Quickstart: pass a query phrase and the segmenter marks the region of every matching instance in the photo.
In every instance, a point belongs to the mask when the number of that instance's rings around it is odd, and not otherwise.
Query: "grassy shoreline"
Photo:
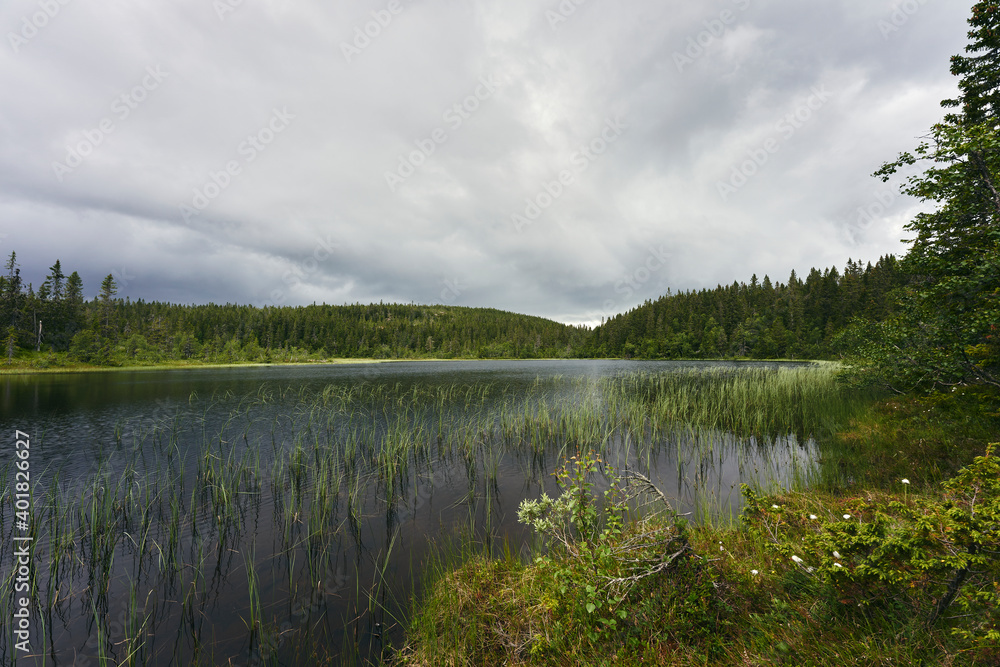
[[[265,362],[254,361],[223,363],[194,361],[179,361],[175,362],[113,366],[61,361],[58,366],[40,367],[23,359],[15,360],[14,364],[4,363],[0,368],[0,376],[70,373],[130,371],[149,371],[212,368],[310,366],[354,364],[371,364],[401,362],[501,361],[577,361],[584,360],[607,361],[620,361],[625,359],[611,357],[598,359],[582,358],[537,358],[523,359],[519,358],[489,359],[470,357],[423,357],[419,358],[336,358]],[[759,362],[802,363],[837,367],[841,362],[826,360],[795,359],[717,359],[633,359],[633,361],[651,361],[755,363]]]
[[[625,600],[613,597],[602,582],[613,573],[613,562],[579,557],[556,543],[527,563],[516,556],[484,554],[467,543],[438,558],[428,576],[427,598],[413,601],[413,617],[397,661],[405,666],[502,664],[521,665],[812,665],[849,664],[994,665],[1000,663],[1000,534],[1000,481],[995,455],[987,457],[989,443],[1000,440],[1000,394],[967,388],[952,395],[885,399],[838,433],[835,444],[823,453],[823,474],[815,488],[757,496],[747,488],[748,504],[738,524],[720,523],[682,528],[688,550],[679,562],[636,587]],[[640,524],[631,523],[583,553],[615,553]],[[657,519],[660,530],[676,525],[671,517]],[[955,597],[943,613],[937,613],[954,586]],[[977,466],[986,473],[975,479],[968,471]]]
[[[43,368],[30,366],[18,367],[0,367],[0,376],[7,375],[24,375],[70,373],[108,372],[125,371],[150,371],[209,368],[264,367],[354,364],[366,364],[399,361],[394,359],[340,359],[314,360],[299,362],[240,362],[230,363],[196,362],[161,363],[145,365],[111,366],[104,366],[81,363],[73,363],[62,366]]]

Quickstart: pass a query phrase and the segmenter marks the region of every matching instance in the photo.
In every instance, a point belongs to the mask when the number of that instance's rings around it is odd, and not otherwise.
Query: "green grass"
[[[0,376],[6,375],[130,371],[143,370],[165,370],[189,368],[226,368],[248,366],[298,366],[310,364],[343,364],[382,363],[403,360],[389,359],[357,358],[315,358],[311,357],[293,361],[278,360],[271,362],[249,361],[227,363],[194,359],[161,361],[144,363],[130,363],[124,362],[118,365],[99,365],[81,362],[71,359],[66,352],[54,353],[22,351],[11,361],[4,359],[0,366]]]
[[[624,605],[627,615],[620,630],[609,631],[588,619],[577,598],[560,588],[544,568],[515,559],[471,555],[457,568],[444,561],[432,565],[430,594],[418,605],[408,631],[409,642],[397,656],[402,665],[848,665],[995,665],[1000,657],[1000,647],[974,644],[952,634],[955,628],[969,627],[982,619],[953,619],[929,630],[922,622],[934,599],[918,594],[872,608],[859,608],[851,601],[839,601],[828,587],[801,570],[769,540],[744,530],[717,530],[707,526],[691,529],[692,558],[634,592]],[[770,498],[789,514],[805,516],[816,511],[836,513],[857,507],[857,499],[811,494],[792,494]],[[800,533],[794,530],[780,540],[780,546],[794,550]],[[890,502],[891,497],[867,498],[868,502]],[[1000,620],[994,608],[994,628]],[[1000,573],[994,568],[993,582]]]
[[[859,414],[823,448],[820,471],[822,487],[833,491],[863,488],[892,488],[901,478],[908,478],[916,487],[930,487],[951,476],[983,452],[986,444],[1000,439],[1000,399],[996,390],[972,387],[962,387],[945,394],[899,397],[879,401]]]
[[[850,530],[854,520],[893,525],[907,537],[906,516],[951,506],[940,484],[985,451],[987,443],[1000,439],[997,392],[962,388],[947,396],[900,398],[880,401],[823,444],[817,488],[780,492],[760,499],[762,509],[745,516],[742,526],[706,523],[688,528],[692,556],[633,590],[625,604],[626,621],[614,630],[599,622],[600,614],[585,612],[579,586],[567,586],[554,573],[577,571],[579,563],[566,552],[555,549],[542,561],[453,550],[433,560],[426,572],[428,594],[415,602],[407,643],[397,656],[401,665],[900,665],[994,665],[1000,663],[1000,612],[995,601],[1000,589],[1000,561],[975,569],[960,596],[974,613],[953,609],[930,627],[927,620],[948,580],[921,575],[907,562],[862,586],[840,584],[832,559],[825,563],[831,577],[812,567],[805,547],[826,530]],[[660,407],[644,417],[655,420],[658,414],[683,414],[690,420],[755,428],[771,424],[740,404],[747,395],[770,396],[771,406],[789,406],[790,392],[761,383],[751,387],[731,386],[735,399],[716,394],[711,409],[689,395],[702,390],[696,377],[653,381],[636,380],[630,398]],[[808,406],[793,407],[795,415],[808,415]],[[590,583],[600,592],[601,580],[595,574]],[[862,552],[853,566],[870,562]],[[985,508],[989,497],[972,498]],[[807,558],[799,565],[790,556]]]

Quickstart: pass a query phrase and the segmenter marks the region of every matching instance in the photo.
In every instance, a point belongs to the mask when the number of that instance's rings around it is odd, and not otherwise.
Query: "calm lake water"
[[[8,454],[0,529],[6,548],[0,559],[4,609],[14,608],[12,540],[17,534],[12,493],[15,429],[31,435],[33,574],[30,656],[16,652],[11,614],[5,614],[0,662],[38,665],[157,664],[300,664],[317,656],[376,664],[388,644],[398,645],[411,596],[421,594],[420,566],[436,546],[459,534],[493,547],[505,543],[527,558],[535,538],[515,517],[521,500],[559,492],[551,473],[580,446],[599,446],[606,461],[646,473],[682,512],[739,513],[739,483],[782,484],[808,469],[817,456],[817,445],[807,432],[747,436],[712,429],[644,427],[613,404],[608,382],[625,376],[715,369],[780,368],[790,364],[760,363],[580,361],[472,361],[258,367],[11,376],[0,377],[0,428]]]

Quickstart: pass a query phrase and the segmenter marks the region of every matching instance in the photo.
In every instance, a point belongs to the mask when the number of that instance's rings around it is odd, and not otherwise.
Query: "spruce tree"
[[[858,325],[861,341],[859,363],[886,385],[896,390],[941,388],[961,384],[985,384],[1000,386],[1000,362],[992,336],[1000,315],[1000,131],[998,95],[1000,68],[1000,4],[988,1],[975,3],[970,25],[968,55],[953,57],[951,71],[959,77],[960,98],[941,102],[945,108],[960,108],[962,113],[952,113],[932,128],[929,139],[875,173],[885,181],[904,167],[927,161],[927,170],[906,180],[901,192],[935,204],[934,212],[918,214],[906,227],[912,244],[902,263],[912,282],[899,296],[897,315],[883,323]]]
[[[959,84],[960,98],[942,101],[942,107],[961,109],[960,114],[950,114],[945,117],[945,123],[972,125],[988,123],[995,128],[1000,112],[1000,3],[996,0],[984,0],[975,4],[972,9],[972,15],[968,22],[972,28],[968,34],[970,42],[965,50],[968,55],[956,55],[952,57],[950,72],[960,78]]]

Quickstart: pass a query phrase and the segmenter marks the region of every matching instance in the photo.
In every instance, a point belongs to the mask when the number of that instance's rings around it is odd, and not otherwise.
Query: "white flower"
[[[800,564],[804,561],[799,557],[794,555],[791,557],[794,562],[798,564]]]
[[[837,550],[833,551],[833,555],[834,557],[839,559],[842,558],[842,557]]]
[[[806,568],[806,569],[808,573],[812,573],[814,570],[814,568],[810,566]]]
[[[772,509],[780,509],[780,507],[778,505],[774,504],[771,505]]]
[[[810,520],[817,520],[818,516],[814,514],[810,514],[809,517]]]
[[[842,568],[843,566],[839,563],[835,562],[834,565],[834,566],[838,568]]]
[[[752,571],[751,569],[751,574],[755,576],[759,574],[759,571],[755,569],[753,569]]]
[[[900,481],[904,484],[909,485],[910,483],[910,481],[906,478],[904,478]]]
[[[842,518],[846,520],[851,518],[851,515],[849,514],[844,514]]]

